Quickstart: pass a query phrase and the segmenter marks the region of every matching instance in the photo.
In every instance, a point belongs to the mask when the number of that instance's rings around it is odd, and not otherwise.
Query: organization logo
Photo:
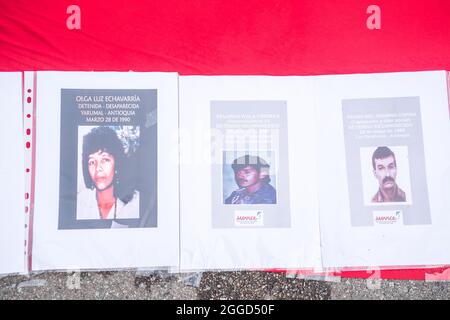
[[[400,210],[383,210],[381,211],[375,211],[373,212],[374,216],[374,224],[377,225],[386,225],[403,224],[402,215],[402,211]]]
[[[235,217],[234,222],[235,226],[264,226],[263,211],[261,210],[238,210],[236,211],[235,212]]]

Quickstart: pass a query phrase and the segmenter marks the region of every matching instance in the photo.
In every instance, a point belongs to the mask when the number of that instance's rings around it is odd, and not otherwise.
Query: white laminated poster
[[[2,200],[0,203],[0,274],[21,273],[25,272],[25,248],[24,244],[25,238],[25,204],[24,200],[25,196],[25,168],[24,163],[25,151],[23,134],[22,101],[22,74],[19,72],[4,72],[0,74],[0,107],[2,114],[0,118],[0,147],[2,151],[2,156],[0,160],[0,176],[3,183],[1,188]]]
[[[320,224],[322,243],[322,254],[324,267],[400,267],[450,264],[450,131],[446,71],[330,76],[323,76],[315,78],[319,150],[318,157],[319,176]]]
[[[178,76],[174,73],[62,72],[25,73],[25,78],[34,77],[37,98],[36,103],[35,200],[33,232],[32,270],[91,269],[151,268],[178,267],[179,255],[178,128]]]
[[[214,77],[190,76],[180,78],[180,197],[181,270],[226,270],[270,268],[316,268],[321,266],[317,192],[315,163],[314,114],[312,90],[307,77],[218,76]]]

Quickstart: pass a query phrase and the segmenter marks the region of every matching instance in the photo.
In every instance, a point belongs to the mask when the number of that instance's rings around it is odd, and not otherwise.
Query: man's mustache
[[[390,182],[395,183],[395,181],[392,177],[386,176],[388,177],[385,177],[382,181],[383,184],[387,182]]]

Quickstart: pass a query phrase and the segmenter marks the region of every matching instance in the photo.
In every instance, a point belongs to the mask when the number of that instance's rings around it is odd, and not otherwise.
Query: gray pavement
[[[166,272],[122,272],[48,272],[35,274],[28,276],[8,276],[0,278],[0,299],[296,299],[315,300],[338,299],[450,299],[450,282],[406,281],[351,279],[329,278],[329,281],[302,279],[281,273],[257,272],[208,272],[193,274],[170,274]]]

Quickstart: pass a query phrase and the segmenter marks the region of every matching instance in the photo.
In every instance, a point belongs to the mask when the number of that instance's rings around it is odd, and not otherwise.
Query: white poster
[[[315,268],[321,266],[315,157],[316,151],[312,88],[308,77],[262,77],[232,76],[206,77],[180,77],[180,122],[181,266],[181,270],[283,268]]]
[[[405,73],[331,76],[315,77],[318,116],[319,154],[318,152],[320,215],[323,259],[324,267],[394,267],[450,264],[450,258],[450,131],[446,73],[442,71]]]
[[[32,266],[33,270],[56,269],[108,269],[150,267],[177,267],[179,258],[178,193],[178,89],[177,74],[149,73],[38,72],[36,79],[37,95],[36,108],[37,122],[35,203]]]
[[[1,192],[2,196],[2,201],[0,201],[0,274],[17,273],[21,273],[25,271],[25,225],[26,221],[25,216],[25,168],[24,164],[25,148],[25,143],[23,138],[22,87],[22,74],[18,72],[5,73],[0,73],[0,108],[2,115],[0,118],[0,147],[2,151],[2,156],[0,160],[0,175],[2,182]]]

